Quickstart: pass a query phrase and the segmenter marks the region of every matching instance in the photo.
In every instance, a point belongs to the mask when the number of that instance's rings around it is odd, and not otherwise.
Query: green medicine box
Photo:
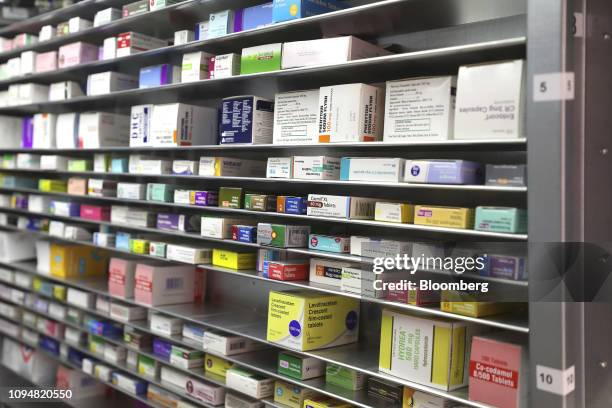
[[[238,209],[242,208],[242,204],[244,193],[242,188],[226,187],[221,187],[219,191],[219,207],[232,208]]]
[[[174,187],[167,184],[155,183],[148,183],[147,188],[147,201],[166,202],[172,202],[174,198]]]
[[[475,230],[504,233],[523,233],[527,232],[527,215],[525,210],[511,207],[485,207],[481,206],[476,208]]]
[[[365,382],[365,376],[361,373],[351,369],[334,364],[328,363],[326,369],[325,377],[326,383],[337,386],[344,389],[356,391],[364,388]]]
[[[319,377],[325,375],[325,362],[312,357],[307,357],[287,352],[283,352],[279,354],[278,361],[278,366],[277,370],[279,374],[299,380],[304,380]]]
[[[281,66],[282,44],[280,43],[276,43],[274,44],[270,44],[246,48],[242,49],[240,74],[247,74],[280,70]]]
[[[276,211],[276,196],[259,194],[252,194],[248,193],[250,194],[245,194],[244,205],[245,205],[245,209],[255,211]]]
[[[167,244],[163,242],[155,241],[151,241],[149,245],[149,255],[165,258],[166,256]]]
[[[93,167],[93,163],[91,160],[83,159],[69,159],[67,165],[67,171],[78,172],[91,171]]]
[[[158,362],[154,359],[150,357],[143,355],[138,355],[138,364],[137,368],[139,374],[146,378],[153,379],[157,378],[160,370],[160,366]]]

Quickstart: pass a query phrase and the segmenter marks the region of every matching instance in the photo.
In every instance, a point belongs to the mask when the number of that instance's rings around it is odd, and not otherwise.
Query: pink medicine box
[[[110,207],[106,206],[106,207],[102,206],[88,205],[82,204],[80,210],[80,218],[87,219],[97,221],[110,221]]]
[[[128,299],[134,298],[134,293],[135,271],[137,263],[134,261],[118,258],[111,258],[109,265],[108,285],[109,293],[113,295]]]
[[[195,271],[193,266],[167,266],[139,264],[136,266],[135,279],[134,298],[136,302],[152,306],[186,303],[193,303],[195,295]]]
[[[39,73],[51,71],[56,70],[58,67],[57,63],[58,55],[57,51],[49,51],[51,52],[40,53],[36,55],[35,68],[36,72]]]
[[[58,63],[58,67],[61,68],[72,66],[89,62],[96,61],[98,57],[98,47],[89,43],[77,42],[62,46],[59,48]]]

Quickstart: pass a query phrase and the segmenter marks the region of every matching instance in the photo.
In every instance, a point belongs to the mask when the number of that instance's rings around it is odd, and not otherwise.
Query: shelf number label
[[[573,100],[575,92],[574,89],[574,72],[562,72],[556,73],[540,74],[534,75],[533,87],[534,89],[533,99],[535,102],[548,101]]]
[[[575,387],[575,367],[571,366],[565,370],[560,370],[540,365],[536,365],[536,374],[537,388],[543,391],[563,396],[567,395],[574,391]]]

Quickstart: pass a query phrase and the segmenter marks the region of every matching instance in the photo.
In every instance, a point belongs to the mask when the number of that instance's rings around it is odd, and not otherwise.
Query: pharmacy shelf
[[[397,182],[375,182],[331,180],[311,180],[253,177],[246,177],[183,175],[164,175],[96,172],[90,171],[81,172],[32,169],[27,170],[21,169],[15,169],[8,172],[22,174],[26,173],[39,174],[48,177],[55,175],[64,175],[111,179],[143,179],[166,180],[175,182],[186,181],[206,181],[221,185],[225,182],[242,183],[249,183],[249,185],[272,185],[276,188],[276,184],[289,186],[296,185],[328,185],[341,187],[346,186],[374,187],[388,189],[464,191],[477,192],[508,193],[527,193],[527,187],[472,185],[446,184],[424,184]],[[19,192],[19,188],[0,188],[4,191],[11,190]],[[30,189],[31,194],[39,190]],[[174,203],[163,203],[171,206]],[[0,169],[0,174],[6,170]]]
[[[421,0],[382,0],[324,14],[277,23],[264,27],[233,33],[213,39],[193,41],[187,44],[173,45],[146,51],[137,54],[106,60],[92,62],[46,72],[11,78],[0,82],[0,86],[26,82],[51,83],[66,80],[81,80],[88,74],[116,69],[128,65],[141,67],[166,62],[185,53],[203,50],[214,53],[236,52],[246,47],[277,42],[280,37],[284,42],[295,41],[350,34],[360,36],[393,34],[401,25],[402,31],[438,28],[442,20],[420,18],[430,12],[428,4]],[[208,6],[211,10],[219,11],[228,7],[218,1],[207,0]],[[444,3],[451,5],[458,0],[439,0],[437,4],[438,10],[444,10]],[[401,24],[397,19],[404,14],[410,16],[410,24]],[[508,15],[521,12],[517,10],[508,10]],[[113,24],[124,26],[118,22]]]
[[[97,96],[85,96],[59,101],[53,101],[0,108],[0,113],[9,114],[26,114],[38,112],[47,112],[51,113],[103,109],[120,106],[126,107],[139,104],[145,99],[159,103],[169,103],[205,95],[207,99],[230,96],[239,93],[255,81],[261,86],[270,86],[274,84],[285,84],[289,81],[303,88],[307,88],[330,84],[346,83],[353,80],[363,82],[374,81],[378,82],[397,77],[397,73],[401,72],[404,77],[421,73],[425,70],[433,75],[432,67],[441,72],[454,72],[462,65],[481,62],[524,57],[526,40],[525,36],[500,40],[472,43],[464,45],[439,48],[357,60],[340,63],[241,75],[225,78],[204,80],[193,82],[172,84],[153,88],[125,90]]]
[[[273,347],[296,351],[267,341],[265,329],[259,322],[267,317],[242,309],[213,304],[186,304],[157,307],[146,306],[154,311],[175,317],[210,328],[249,338]],[[378,372],[378,346],[361,343],[310,352],[296,352],[360,371],[368,375],[381,378],[425,392],[457,401],[469,406],[482,408],[487,406],[467,399],[467,389],[462,389],[450,392],[446,392]],[[101,280],[80,281],[77,286],[69,279],[60,279],[44,275],[40,278],[48,278],[84,290],[134,305],[145,306],[131,300],[110,295],[104,288],[106,284]],[[268,362],[268,369],[262,368],[260,356],[264,356],[263,351],[256,353],[249,353],[246,359],[242,359],[238,356],[219,356],[241,365],[261,372],[266,370],[269,375],[291,382],[291,380],[274,373],[276,369]],[[323,387],[316,381],[312,380],[298,383],[325,393],[338,391],[333,388]],[[357,396],[353,395],[352,403],[365,407],[380,407],[380,401],[376,400],[374,405],[362,405],[361,398],[368,399],[367,395],[363,396]],[[185,344],[178,336],[167,337],[167,339],[181,344]],[[139,326],[128,322],[121,322],[145,331],[152,332],[143,326]],[[156,333],[151,333],[156,336],[165,337]],[[193,343],[185,345],[193,347]],[[334,394],[342,399],[342,395]],[[66,304],[71,307],[75,305]],[[273,359],[268,361],[277,361]]]
[[[527,141],[525,137],[514,139],[458,139],[431,141],[415,141],[399,143],[383,142],[352,142],[293,145],[283,144],[235,144],[213,145],[150,147],[129,147],[125,146],[115,147],[85,148],[38,148],[0,147],[0,153],[27,153],[49,155],[64,153],[68,155],[78,155],[90,153],[136,153],[147,154],[181,152],[218,151],[220,150],[254,152],[260,151],[297,149],[316,150],[322,149],[327,150],[341,149],[376,150],[390,150],[397,152],[397,148],[404,148],[409,151],[413,149],[425,148],[445,150],[454,150],[458,148],[480,149],[487,148],[498,150],[525,150]],[[4,169],[0,171],[36,171],[31,169]],[[116,173],[106,173],[111,175]]]
[[[528,238],[526,234],[517,234],[501,233],[463,229],[427,226],[411,224],[388,223],[379,221],[346,219],[330,217],[314,216],[267,212],[261,212],[261,217],[268,216],[306,221],[338,223],[346,225],[356,225],[389,230],[408,231],[419,231],[425,233],[453,236],[476,237],[514,241],[524,241]],[[137,227],[132,225],[113,223],[109,221],[99,221],[83,219],[78,217],[59,216],[54,214],[33,212],[26,210],[7,207],[0,207],[0,211],[22,215],[43,217],[56,220],[92,225],[112,227],[167,236],[171,236],[211,242],[222,242],[228,244],[255,247],[261,247],[258,244],[204,237],[199,234],[168,230],[162,230],[155,228]],[[242,210],[253,216],[252,211]],[[243,214],[243,212],[231,212],[237,214]]]

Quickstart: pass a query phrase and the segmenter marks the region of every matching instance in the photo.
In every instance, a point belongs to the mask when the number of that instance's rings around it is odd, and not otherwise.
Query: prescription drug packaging
[[[474,336],[472,340],[469,367],[469,399],[493,406],[507,408],[528,407],[528,372],[529,368],[527,347],[524,341],[517,336],[505,334],[492,334],[485,336]]]
[[[158,334],[169,336],[180,334],[182,331],[182,320],[178,318],[166,316],[156,313],[150,313],[150,320],[149,324],[150,330]]]
[[[145,395],[147,387],[147,382],[143,380],[130,377],[121,373],[117,371],[111,373],[112,379],[112,383],[119,388],[124,390],[130,393],[138,395]]]
[[[340,176],[341,160],[337,158],[325,156],[293,156],[293,178],[298,179],[332,180],[338,180]]]
[[[113,180],[97,179],[88,179],[88,195],[98,197],[115,197],[117,190],[117,182]]]
[[[349,408],[352,406],[347,403],[339,401],[327,396],[315,396],[309,398],[304,401],[304,407],[307,408]]]
[[[211,249],[205,248],[198,248],[189,246],[181,245],[167,244],[166,249],[166,259],[191,264],[207,264],[211,263]]]
[[[171,202],[174,196],[174,186],[169,184],[159,183],[147,183],[147,201],[167,202]]]
[[[368,396],[372,397],[381,403],[388,403],[394,406],[401,406],[403,401],[404,388],[403,386],[381,378],[369,377],[367,380],[367,390]]]
[[[192,398],[196,399],[213,406],[223,405],[225,398],[225,393],[226,391],[224,387],[210,383],[189,378],[185,386],[186,394]]]
[[[228,239],[232,237],[232,225],[239,224],[245,220],[241,219],[233,218],[215,217],[211,217],[205,216],[201,218],[201,235],[207,237],[211,238],[224,239]]]
[[[185,83],[198,81],[208,79],[209,75],[209,66],[214,55],[199,51],[197,52],[183,54],[180,77],[180,82]]]
[[[358,371],[332,363],[327,363],[324,368],[325,380],[326,384],[328,384],[352,391],[360,390],[364,387],[366,380],[366,376],[362,373]]]
[[[277,196],[276,211],[280,213],[293,214],[299,214],[304,215],[307,211],[307,199],[304,197],[282,196]]]
[[[149,0],[140,0],[135,2],[124,5],[122,9],[122,16],[127,17],[148,12],[149,10]]]
[[[68,288],[67,297],[66,302],[81,308],[89,309],[94,307],[95,294],[88,292],[82,291],[72,288]]]
[[[308,279],[308,271],[309,265],[308,260],[292,260],[290,261],[267,261],[267,268],[265,275],[268,279],[286,281],[303,281]]]
[[[239,177],[243,176],[256,177],[261,177],[265,175],[266,167],[266,161],[244,159],[225,157],[200,157],[199,166],[199,176],[222,176]]]
[[[334,286],[340,288],[343,268],[347,268],[355,265],[345,262],[314,258],[310,258],[310,282]]]
[[[166,256],[166,252],[167,244],[163,242],[153,241],[152,240],[149,244],[149,255],[165,258]]]
[[[453,122],[455,107],[456,78],[451,76],[434,77],[412,78],[386,82],[386,99],[385,112],[384,141],[396,143],[417,141],[445,140],[453,138]]]
[[[282,43],[274,43],[246,48],[242,48],[240,70],[240,74],[250,74],[263,72],[276,71],[281,69],[281,65]]]
[[[527,214],[525,210],[511,207],[488,207],[480,206],[476,208],[475,230],[505,233],[527,233]]]
[[[122,91],[139,87],[138,86],[138,78],[134,76],[117,72],[109,71],[105,72],[97,73],[88,76],[87,81],[87,95],[92,96],[108,94],[108,93]]]
[[[219,207],[229,208],[233,208],[237,209],[242,208],[243,204],[244,190],[239,187],[221,187],[219,191]]]
[[[225,379],[227,372],[234,364],[224,359],[208,353],[205,353],[205,372],[221,377]]]
[[[383,90],[377,87],[360,83],[321,87],[319,94],[319,142],[363,142],[380,140],[382,133],[382,125],[384,105],[384,97]]]
[[[269,157],[267,163],[266,178],[276,178],[291,179],[293,175],[293,157]]]
[[[255,96],[238,96],[238,97],[223,98],[222,105],[220,127],[220,144],[265,144],[272,143],[273,119],[274,105],[272,101]]]
[[[173,42],[175,46],[180,45],[182,45],[191,42],[195,40],[195,36],[194,31],[188,30],[179,30],[181,31],[176,31],[174,34],[174,42]]]
[[[146,184],[138,183],[128,183],[119,182],[117,185],[117,198],[127,199],[134,200],[141,200],[145,199],[146,195]]]
[[[473,162],[461,160],[406,160],[405,175],[404,181],[411,183],[446,184],[482,184],[482,169],[480,164]]]
[[[234,23],[234,31],[236,32],[266,27],[272,24],[272,17],[273,3],[269,2],[241,9],[235,11]]]
[[[290,352],[279,352],[277,372],[282,375],[299,380],[305,380],[318,377],[325,375],[326,363],[313,357],[303,356]]]
[[[116,58],[117,42],[117,38],[115,37],[110,37],[105,39],[104,39],[102,47],[102,60],[108,60]]]
[[[200,41],[205,40],[208,36],[209,25],[209,21],[205,19],[205,21],[200,22],[195,25],[194,35],[195,41]]]
[[[256,242],[257,227],[250,225],[232,225],[232,235],[231,239],[235,241],[243,242],[252,243]]]
[[[50,40],[52,38],[56,36],[57,32],[55,27],[51,25],[46,25],[40,28],[38,39],[39,37],[39,42]]]
[[[64,68],[77,65],[95,61],[98,59],[98,47],[92,44],[81,42],[73,43],[61,46],[58,51],[58,68]]]
[[[204,327],[195,324],[187,323],[183,323],[182,333],[183,337],[187,339],[192,340],[200,344],[202,344],[204,336],[205,331]]]
[[[479,296],[470,294],[465,292],[445,290],[441,292],[440,306],[440,310],[461,315],[472,317],[481,317],[495,315],[522,309],[521,303],[509,302],[494,302],[482,300]]]
[[[136,266],[135,277],[134,299],[138,302],[152,306],[156,306],[181,303],[189,303],[194,301],[195,295],[201,295],[201,288],[197,288],[195,282],[197,281],[193,266],[158,266],[139,264]]]
[[[226,392],[225,399],[225,408],[261,408],[265,406],[261,401],[238,393]]]
[[[187,232],[193,232],[200,229],[200,217],[194,215],[190,215],[171,213],[158,213],[157,218],[156,227],[161,230],[173,230]]]
[[[248,193],[244,195],[244,207],[246,210],[257,211],[275,211],[276,207],[276,196],[272,195],[262,194],[256,194]]]
[[[120,9],[109,7],[110,8],[103,9],[99,11],[95,14],[93,22],[93,26],[96,27],[107,24],[122,17],[122,12]]]
[[[472,229],[474,225],[474,209],[457,207],[428,206],[424,205],[415,205],[414,224],[449,228]]]
[[[520,187],[526,186],[527,182],[527,170],[526,165],[520,164],[515,165],[491,164],[487,164],[485,174],[486,185]]]
[[[273,0],[272,22],[276,23],[284,21],[302,18],[325,13],[342,9],[347,7],[343,2],[332,0],[317,1],[313,0]]]
[[[260,399],[272,396],[274,392],[274,380],[271,378],[267,378],[241,368],[233,367],[228,370],[226,376],[226,386],[231,389],[235,390],[254,398]]]
[[[357,341],[359,321],[359,301],[345,297],[305,291],[291,291],[283,292],[271,291],[269,297],[267,340],[289,348],[304,351],[332,347]]]
[[[57,51],[48,51],[50,52],[39,53],[35,55],[35,64],[34,71],[37,73],[42,73],[52,71],[58,68],[57,62],[58,60],[58,56]],[[23,58],[24,58],[23,52],[21,59],[22,66],[24,62]]]
[[[95,148],[115,146],[127,146],[129,142],[129,116],[103,112],[87,112],[80,115],[78,130],[78,144],[80,148]]]
[[[174,104],[154,105],[150,128],[152,140],[152,145],[157,147],[172,146],[214,145],[217,141],[217,120],[218,114],[216,109],[180,103],[172,103]]]
[[[87,172],[93,170],[93,164],[92,160],[88,159],[68,158],[67,166],[67,170],[71,172]]]
[[[152,140],[150,134],[150,128],[153,106],[154,105],[136,105],[131,107],[130,124],[130,130],[129,145],[133,147],[152,146]]]
[[[293,408],[302,408],[303,406],[304,400],[315,395],[315,391],[278,380],[276,380],[274,386],[274,401],[285,406]]]
[[[15,105],[25,105],[38,103],[47,102],[49,97],[49,86],[31,83],[27,83],[18,85],[18,95],[16,99],[11,99],[11,101],[16,101]]]
[[[125,322],[143,320],[147,318],[147,309],[139,306],[135,306],[125,305],[113,302],[110,306],[110,314],[111,318],[118,319]]]
[[[177,3],[181,3],[181,0],[149,0],[150,11],[152,11],[159,10]]]
[[[238,270],[249,269],[254,269],[256,262],[256,253],[243,251],[233,251],[215,248],[212,252],[212,265]]]
[[[167,41],[146,35],[134,32],[125,32],[117,35],[117,44],[116,57],[121,57],[153,49],[167,46]]]
[[[353,36],[343,36],[339,37],[325,38],[313,40],[287,42],[283,43],[281,69],[286,69],[313,66],[344,63],[353,60],[376,57],[390,54],[391,53],[375,45],[362,40]]]
[[[223,10],[215,13],[211,13],[209,17],[209,25],[206,39],[212,39],[224,36],[233,32],[234,32],[234,10]]]
[[[351,181],[386,182],[400,182],[404,177],[404,166],[405,160],[398,158],[384,158],[362,157],[344,157],[341,159],[340,172],[340,180]]]
[[[414,219],[414,208],[411,204],[403,203],[380,202],[376,202],[375,209],[375,215],[374,219],[377,221],[400,223],[412,223]]]
[[[526,269],[526,258],[521,256],[516,256],[492,254],[486,254],[484,257],[484,261],[485,267],[478,271],[481,276],[487,276],[504,279],[517,280],[527,280],[528,276],[528,273]]]
[[[211,70],[209,66],[209,79],[216,79],[232,77],[240,74],[240,55],[233,53],[229,54],[217,55],[210,59],[210,65],[212,68]]]
[[[161,383],[173,386],[178,389],[185,389],[188,378],[186,374],[162,365],[160,373],[160,379]]]
[[[84,246],[53,243],[51,246],[50,258],[51,256],[51,275],[62,278],[88,277],[93,276],[100,276],[106,273],[107,261],[105,254],[96,249]]]
[[[310,234],[310,226],[287,225],[264,223],[258,223],[257,234],[257,243],[263,245],[284,248],[294,247],[301,248],[307,247],[309,234]]]
[[[309,249],[310,249],[328,252],[342,253],[346,253],[350,252],[350,238],[348,237],[326,235],[316,234],[310,234],[309,239]]]
[[[320,216],[340,218],[361,219],[374,219],[375,211],[376,199],[370,198],[327,195],[309,194],[308,199],[307,215],[312,216]]]
[[[51,84],[49,88],[49,100],[52,101],[65,100],[81,96],[85,95],[84,94],[80,86],[77,82],[71,81],[60,82]],[[76,116],[78,119],[78,114],[74,113],[63,114],[64,115],[69,115]],[[73,132],[77,131],[75,129]],[[61,114],[58,117],[63,115]]]
[[[148,356],[144,355],[138,355],[136,363],[136,367],[139,374],[144,377],[149,379],[156,380],[159,374],[160,370],[160,363],[154,359]]]
[[[379,371],[410,381],[448,391],[466,386],[468,381],[468,368],[470,340],[472,333],[472,326],[467,323],[443,319],[425,318],[402,314],[390,310],[384,309],[382,314]]]
[[[81,17],[73,17],[68,20],[69,26],[69,33],[72,34],[85,30],[92,27],[93,25],[92,21],[87,20]]]
[[[469,65],[460,67],[458,76],[454,134],[455,139],[503,139],[524,137],[525,71],[525,65],[524,60],[512,60],[503,62]]]
[[[199,162],[191,160],[173,160],[172,165],[172,174],[183,175],[197,175],[199,171]]]
[[[314,90],[296,91],[276,94],[274,105],[274,117],[273,138],[272,143],[277,144],[311,144],[318,143],[319,92],[319,89]]]
[[[29,75],[35,72],[36,67],[35,66],[36,59],[37,53],[33,51],[27,51],[21,53],[20,58],[20,75],[22,76]]]

